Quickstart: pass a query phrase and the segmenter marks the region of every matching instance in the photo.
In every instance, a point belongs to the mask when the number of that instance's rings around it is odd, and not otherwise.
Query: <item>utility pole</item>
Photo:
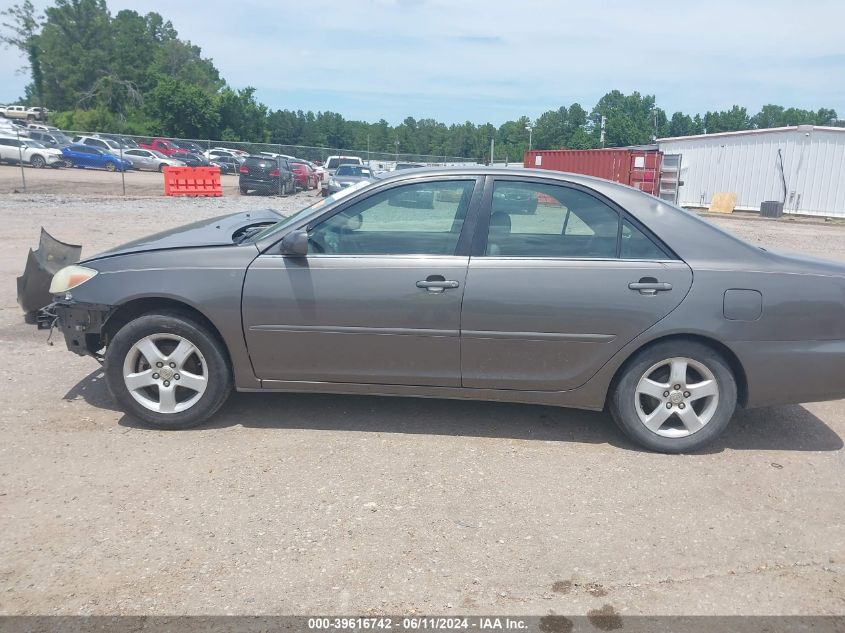
[[[528,151],[530,152],[532,149],[532,139],[533,127],[529,124],[527,124],[525,129],[528,131],[529,135],[529,144]]]
[[[367,134],[367,164],[369,165],[371,161],[370,158],[370,136],[371,135]]]
[[[494,166],[494,152],[495,138],[491,136],[490,153],[490,166]]]
[[[399,157],[399,144],[400,144],[398,139],[396,139],[395,142],[395,162],[398,163]]]
[[[600,144],[603,149],[605,145],[605,134],[606,120],[606,116],[602,115],[600,122]]]

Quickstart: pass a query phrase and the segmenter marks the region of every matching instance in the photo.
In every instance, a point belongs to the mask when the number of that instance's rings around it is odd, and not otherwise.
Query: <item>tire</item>
[[[166,165],[163,163],[161,163],[158,168],[159,173],[163,173]]]
[[[30,160],[31,167],[40,169],[46,167],[46,160],[42,156],[38,155],[33,155]]]
[[[614,420],[630,439],[649,450],[665,453],[684,453],[701,449],[724,431],[733,416],[737,402],[737,385],[732,370],[722,355],[706,345],[694,341],[674,340],[658,343],[639,352],[624,366],[609,396],[609,408]]]
[[[248,195],[248,188],[244,186],[240,186],[239,188],[241,195]]]
[[[109,390],[126,413],[154,428],[176,430],[194,427],[206,421],[224,404],[232,389],[232,372],[223,345],[203,326],[180,313],[168,312],[140,316],[120,329],[109,344],[105,356],[105,375]],[[131,390],[125,377],[134,375],[138,387]],[[180,347],[192,350],[180,360],[175,355]],[[158,362],[164,363],[160,373],[155,372]],[[168,389],[168,397],[162,400],[162,389]],[[169,367],[169,362],[176,362],[176,367]]]
[[[113,162],[109,161],[110,162],[106,162],[105,167],[106,170],[110,172],[114,172],[117,170],[117,166]]]

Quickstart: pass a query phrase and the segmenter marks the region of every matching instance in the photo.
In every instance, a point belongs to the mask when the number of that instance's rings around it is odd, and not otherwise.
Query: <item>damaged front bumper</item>
[[[39,310],[37,314],[37,324],[39,329],[58,329],[63,334],[68,350],[83,356],[88,355],[100,358],[105,342],[103,335],[103,328],[108,318],[113,310],[113,306],[78,302],[71,300],[58,300]]]

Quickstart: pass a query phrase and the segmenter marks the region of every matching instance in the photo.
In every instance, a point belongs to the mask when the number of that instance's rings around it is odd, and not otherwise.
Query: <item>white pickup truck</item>
[[[0,116],[12,119],[22,119],[30,121],[35,121],[37,120],[46,121],[48,116],[49,112],[46,108],[21,106],[22,105],[13,105],[9,106],[0,106]]]

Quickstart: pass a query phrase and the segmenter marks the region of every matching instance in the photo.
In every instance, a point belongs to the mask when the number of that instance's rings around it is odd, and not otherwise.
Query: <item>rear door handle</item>
[[[416,288],[426,289],[426,290],[433,293],[441,293],[448,289],[458,288],[460,284],[458,281],[452,280],[446,280],[442,275],[431,275],[427,278],[416,282]]]
[[[642,281],[638,282],[633,282],[628,284],[629,289],[638,291],[642,294],[647,295],[653,295],[659,292],[668,291],[672,290],[672,284],[665,282],[645,282]]]

